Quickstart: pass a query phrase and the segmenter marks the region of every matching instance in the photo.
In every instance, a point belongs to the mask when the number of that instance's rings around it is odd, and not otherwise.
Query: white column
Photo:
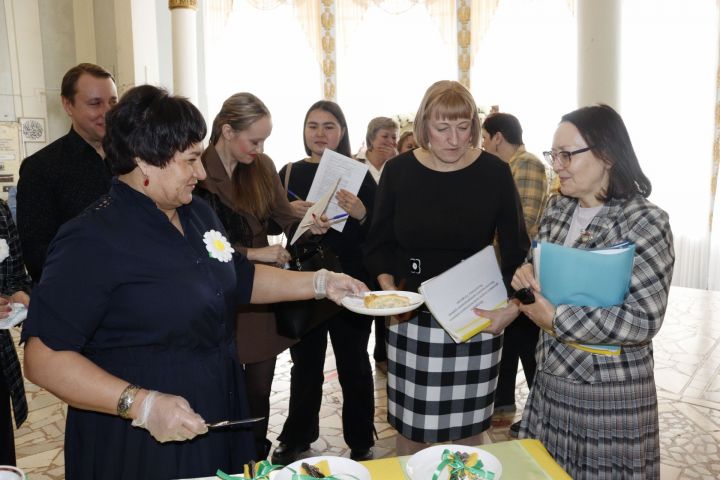
[[[198,66],[196,18],[197,13],[197,0],[169,0],[169,7],[171,11],[172,29],[173,75],[174,93],[189,98],[194,104],[198,106]]]
[[[577,0],[578,50],[578,106],[585,106],[597,103],[605,103],[617,109],[619,108],[620,28],[621,6],[621,0]]]

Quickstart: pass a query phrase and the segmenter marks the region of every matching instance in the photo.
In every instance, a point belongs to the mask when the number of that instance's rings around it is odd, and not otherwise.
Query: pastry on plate
[[[369,294],[364,297],[364,304],[366,308],[375,309],[395,308],[400,307],[407,307],[410,303],[410,299],[406,296],[395,294]]]

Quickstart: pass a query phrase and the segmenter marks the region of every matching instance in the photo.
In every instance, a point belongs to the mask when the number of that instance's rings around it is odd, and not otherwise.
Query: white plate
[[[406,291],[373,291],[364,293],[362,298],[354,297],[343,297],[342,302],[344,307],[353,312],[364,315],[375,316],[386,316],[402,314],[417,309],[424,301],[424,297],[418,293]],[[363,299],[365,296],[371,294],[381,295],[396,294],[405,296],[410,299],[410,305],[403,307],[377,309],[365,308]]]
[[[27,313],[27,308],[23,304],[19,303],[11,303],[12,310],[7,318],[0,319],[0,330],[5,329],[9,329],[15,326],[26,319]]]
[[[308,463],[313,465],[323,460],[329,461],[328,462],[332,475],[343,480],[371,480],[370,474],[366,467],[348,458],[332,456],[317,456],[299,460],[287,466],[278,472],[273,480],[292,480],[293,473],[290,469],[299,472],[302,463]]]
[[[408,461],[406,465],[406,471],[411,480],[424,480],[431,479],[438,466],[442,460],[442,452],[447,449],[453,452],[459,451],[471,454],[478,453],[478,459],[482,462],[484,470],[495,473],[494,479],[497,480],[501,478],[502,470],[502,466],[499,460],[493,455],[484,450],[474,447],[459,445],[444,445],[440,444],[422,450],[413,455]],[[449,471],[446,467],[440,475],[438,480],[448,480],[449,476]]]

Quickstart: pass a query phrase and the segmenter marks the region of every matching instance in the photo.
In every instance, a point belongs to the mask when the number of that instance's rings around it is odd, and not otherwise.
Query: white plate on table
[[[0,330],[5,329],[9,329],[15,326],[25,320],[27,315],[27,308],[21,303],[12,303],[11,306],[12,310],[7,318],[0,319]]]
[[[342,299],[342,305],[349,310],[359,314],[373,316],[384,316],[397,315],[417,309],[424,301],[424,297],[420,293],[405,291],[373,291],[363,293],[361,297],[353,297],[347,296]],[[401,307],[374,309],[368,308],[364,306],[364,297],[370,294],[382,295],[395,294],[405,296],[411,300],[408,306]]]
[[[306,463],[313,465],[323,460],[327,460],[332,475],[340,479],[346,480],[371,480],[370,472],[364,466],[357,462],[348,458],[333,456],[317,456],[299,460],[287,466],[278,472],[273,480],[291,480],[293,475],[291,469],[299,473],[302,463]]]
[[[483,465],[483,470],[489,471],[495,473],[494,480],[500,479],[502,472],[502,465],[496,457],[488,452],[479,448],[461,445],[444,445],[440,444],[422,450],[413,455],[408,461],[406,465],[406,471],[411,480],[424,480],[431,479],[438,466],[442,461],[442,454],[446,449],[452,452],[461,452],[470,454],[477,453],[478,459]],[[449,480],[449,469],[445,468],[439,476],[438,480]]]

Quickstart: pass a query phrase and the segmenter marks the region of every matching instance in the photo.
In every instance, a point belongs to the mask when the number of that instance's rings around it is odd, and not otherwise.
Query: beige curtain
[[[437,25],[445,42],[450,45],[455,45],[455,2],[446,0],[336,0],[337,27],[343,42],[344,49],[352,37],[353,32],[362,21],[369,7],[375,5],[387,13],[400,15],[416,5],[423,5]]]
[[[485,33],[489,27],[500,2],[500,0],[472,0],[471,7],[471,38],[472,52],[473,56],[476,54],[483,38]]]
[[[718,68],[716,76],[715,130],[714,134],[713,155],[713,160],[711,182],[710,238],[710,256],[708,278],[708,288],[712,290],[720,290],[720,198],[717,194],[718,186],[718,172],[720,169],[720,51],[718,57]],[[718,20],[720,23],[720,9],[718,12]],[[720,43],[720,31],[718,37]]]
[[[293,5],[296,16],[304,31],[311,47],[316,56],[318,64],[322,64],[323,52],[321,36],[320,13],[320,2],[325,0],[294,0]],[[334,42],[334,38],[331,40],[325,40]]]

